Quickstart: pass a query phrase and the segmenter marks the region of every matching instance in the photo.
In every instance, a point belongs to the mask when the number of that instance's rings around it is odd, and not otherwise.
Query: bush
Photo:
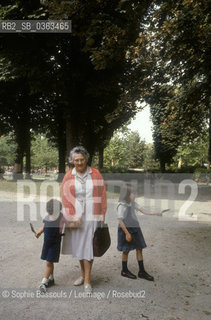
[[[0,167],[0,179],[3,179],[4,171],[4,169]]]
[[[100,169],[100,172],[103,173],[126,173],[128,172],[128,168],[122,167],[110,167],[108,168],[104,168]]]
[[[194,172],[194,173],[198,174],[202,174],[202,173],[206,174],[209,173],[210,174],[211,173],[211,169],[209,169],[202,167],[204,168],[196,168]]]
[[[195,181],[198,182],[205,183],[209,183],[211,179],[211,169],[201,168],[196,168],[194,172]]]
[[[184,167],[175,169],[175,172],[178,173],[194,173],[196,169],[196,167],[194,166],[186,166]]]

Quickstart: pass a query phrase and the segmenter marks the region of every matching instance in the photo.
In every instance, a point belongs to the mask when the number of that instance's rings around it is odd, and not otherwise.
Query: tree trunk
[[[81,126],[82,125],[78,119],[78,113],[77,115],[71,114],[66,117],[66,153],[67,159],[69,158],[69,154],[70,150],[74,147],[82,144],[87,150],[88,151],[90,156],[88,164],[91,165],[94,154],[96,150],[96,143],[97,139],[94,135],[92,129],[93,128],[83,128],[83,130],[79,130]]]
[[[76,118],[74,122],[74,118],[69,115],[67,115],[66,120],[66,154],[67,160],[68,160],[71,149],[79,144],[78,130],[77,125],[77,120]]]
[[[94,154],[96,149],[96,145],[95,141],[96,139],[92,136],[89,137],[89,142],[84,145],[84,146],[88,152],[90,156],[89,159],[88,164],[91,166]]]
[[[165,171],[165,167],[166,163],[165,160],[161,159],[160,160],[160,169],[163,174]]]
[[[24,130],[24,124],[20,122],[18,124],[17,122],[17,127],[15,128],[16,138],[17,145],[15,162],[14,167],[14,174],[13,178],[16,182],[17,180],[18,179],[23,179],[23,165],[24,147],[24,141],[25,137]]]
[[[98,167],[100,171],[103,167],[104,163],[104,148],[105,147],[101,146],[99,148],[99,158]]]
[[[66,150],[65,127],[65,121],[62,119],[64,118],[60,116],[58,122],[59,120],[58,134],[57,138],[58,146],[59,164],[58,166],[59,176],[65,174]]]
[[[27,127],[26,129],[27,131],[25,137],[25,147],[26,163],[26,179],[30,179],[31,165],[31,141],[30,128]]]
[[[58,170],[59,168],[59,173],[65,173],[65,163],[66,151],[65,144],[60,143],[58,147],[60,149],[58,150],[59,156],[59,163]]]
[[[70,149],[71,151],[72,146],[72,142],[71,127],[71,122],[69,117],[67,115],[66,124],[66,157],[68,160]]]
[[[180,156],[178,160],[178,168],[180,169],[182,166],[182,157]]]
[[[58,145],[59,160],[59,164],[58,171],[59,171],[57,181],[62,181],[65,173],[66,171],[66,152],[65,141],[64,136],[63,136],[59,138],[60,143]]]
[[[16,152],[17,154],[14,166],[14,171],[13,180],[16,181],[19,179],[23,179],[23,154],[19,147],[18,146]]]
[[[209,125],[209,140],[208,155],[208,164],[207,169],[210,169],[211,165],[211,110],[208,112],[210,112]]]

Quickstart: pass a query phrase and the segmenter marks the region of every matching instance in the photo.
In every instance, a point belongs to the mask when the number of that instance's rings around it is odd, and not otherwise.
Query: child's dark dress
[[[119,251],[128,252],[135,249],[142,249],[146,247],[146,244],[139,224],[138,219],[135,213],[135,210],[140,208],[138,204],[134,202],[130,205],[127,204],[122,202],[117,207],[119,219],[122,219],[128,231],[131,235],[132,239],[131,243],[126,241],[126,236],[120,225],[118,227],[118,244],[117,248]]]
[[[59,229],[61,220],[63,216],[61,212],[55,221],[49,220],[49,216],[45,217],[43,221],[45,225],[44,226],[44,240],[41,257],[42,260],[46,260],[49,262],[57,262],[59,261],[60,251],[61,238],[61,234]]]

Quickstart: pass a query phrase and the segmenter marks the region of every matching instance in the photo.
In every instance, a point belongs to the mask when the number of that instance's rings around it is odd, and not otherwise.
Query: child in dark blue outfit
[[[40,292],[46,292],[46,288],[54,284],[54,278],[53,274],[54,268],[54,263],[59,261],[60,252],[61,236],[60,230],[63,219],[63,214],[61,213],[62,207],[61,202],[55,199],[52,199],[47,202],[46,211],[47,209],[47,216],[43,220],[44,223],[40,230],[34,235],[38,238],[44,231],[44,240],[41,257],[42,260],[46,260],[46,267],[45,274],[40,286]]]
[[[162,215],[162,212],[152,213],[154,212],[148,212],[144,209],[139,206],[135,201],[135,195],[131,185],[127,183],[121,190],[119,201],[117,209],[119,222],[118,231],[118,244],[117,249],[122,252],[122,268],[121,275],[128,278],[133,279],[138,278],[132,273],[128,270],[127,265],[128,255],[130,251],[136,249],[136,254],[139,267],[138,277],[143,278],[150,281],[154,281],[154,278],[146,272],[144,268],[143,261],[142,249],[146,247],[146,245],[135,211],[136,210],[140,211],[145,214],[153,214]]]

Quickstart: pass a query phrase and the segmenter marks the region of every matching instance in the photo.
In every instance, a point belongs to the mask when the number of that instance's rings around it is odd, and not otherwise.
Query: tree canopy
[[[17,171],[23,171],[23,156],[26,155],[27,171],[30,172],[31,130],[37,133],[48,133],[48,137],[59,149],[59,171],[64,172],[67,155],[72,147],[82,143],[89,151],[92,157],[98,150],[101,156],[100,166],[103,165],[103,151],[115,131],[131,118],[139,110],[136,100],[144,101],[150,104],[154,131],[155,156],[160,161],[161,169],[165,171],[165,164],[171,162],[185,136],[188,140],[195,139],[209,127],[209,144],[208,161],[211,161],[211,137],[209,88],[210,76],[208,44],[209,36],[209,1],[187,0],[169,1],[165,0],[135,1],[112,0],[104,1],[93,0],[51,1],[31,1],[19,0],[15,1],[3,0],[0,7],[0,19],[71,19],[73,28],[71,34],[1,34],[0,73],[0,134],[14,133],[17,144],[16,155]]]
[[[209,125],[210,129],[210,102],[209,93],[210,89],[209,85],[210,81],[210,65],[208,40],[209,36],[209,1],[187,0],[179,1],[154,1],[148,11],[142,25],[142,32],[137,40],[137,45],[132,48],[131,54],[134,58],[134,63],[136,63],[137,75],[142,76],[141,89],[141,93],[142,99],[148,102],[151,107],[152,120],[154,125],[154,137],[156,156],[160,160],[162,169],[166,168],[164,164],[170,162],[184,136],[191,140],[197,137]],[[210,161],[211,153],[211,149],[209,149],[208,157]],[[211,135],[208,140],[211,141]]]

